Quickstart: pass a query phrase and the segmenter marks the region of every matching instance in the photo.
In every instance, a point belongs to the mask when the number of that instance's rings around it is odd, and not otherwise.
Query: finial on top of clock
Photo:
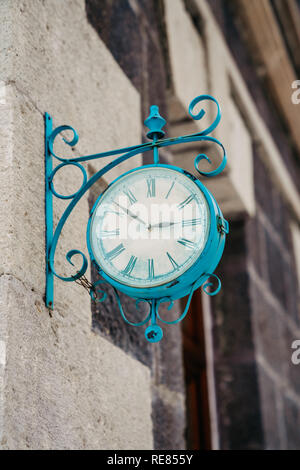
[[[160,138],[164,137],[165,133],[162,129],[165,125],[166,124],[166,120],[162,117],[160,116],[159,111],[159,107],[155,105],[154,105],[150,107],[150,113],[148,117],[144,122],[145,126],[149,128],[149,133],[148,131],[147,136],[149,139]]]

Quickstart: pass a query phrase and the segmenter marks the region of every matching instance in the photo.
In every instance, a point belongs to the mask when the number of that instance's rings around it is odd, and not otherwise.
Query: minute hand
[[[146,222],[141,219],[135,214],[125,207],[122,206],[116,202],[114,202],[116,205],[124,211],[131,217],[137,220],[142,223],[142,224],[147,225]]]

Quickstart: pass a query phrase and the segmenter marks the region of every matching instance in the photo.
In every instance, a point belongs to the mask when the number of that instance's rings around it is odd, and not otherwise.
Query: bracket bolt
[[[145,336],[148,342],[154,343],[157,342],[161,340],[163,336],[163,331],[160,326],[156,325],[150,325],[145,331]]]

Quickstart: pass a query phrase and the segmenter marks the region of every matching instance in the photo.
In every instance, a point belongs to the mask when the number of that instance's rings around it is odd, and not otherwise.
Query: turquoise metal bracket
[[[51,175],[53,166],[52,161],[52,156],[49,151],[48,141],[53,129],[52,118],[48,113],[45,113],[45,225],[46,223],[45,230],[46,258],[45,262],[46,266],[46,287],[45,302],[47,307],[53,308],[54,286],[54,276],[49,263],[49,258],[50,250],[52,242],[53,234],[53,195],[50,189],[49,176]]]
[[[221,173],[225,167],[227,159],[226,152],[220,141],[208,135],[214,130],[221,120],[221,112],[218,102],[209,95],[202,95],[197,97],[190,103],[189,114],[195,120],[201,120],[206,112],[202,109],[195,113],[196,106],[200,103],[208,100],[214,102],[217,108],[217,114],[212,124],[205,129],[196,133],[174,138],[163,138],[165,134],[162,129],[167,122],[161,117],[157,106],[151,106],[149,117],[144,121],[149,130],[147,137],[153,141],[142,144],[85,156],[65,158],[54,153],[54,140],[64,131],[71,131],[72,135],[71,141],[63,137],[63,141],[71,147],[75,147],[78,141],[78,134],[71,126],[65,125],[53,128],[52,116],[45,112],[45,198],[46,248],[46,288],[45,303],[48,308],[53,309],[54,305],[54,276],[66,282],[77,281],[84,276],[88,267],[88,261],[84,253],[75,249],[68,251],[65,258],[73,266],[72,257],[78,255],[82,258],[82,267],[69,277],[63,276],[55,272],[54,261],[57,244],[62,230],[66,221],[81,198],[91,187],[97,181],[110,170],[133,156],[150,151],[153,152],[154,165],[159,165],[159,148],[192,142],[206,142],[216,144],[220,147],[223,153],[222,161],[216,169],[208,172],[200,170],[199,165],[202,160],[211,161],[206,154],[201,153],[195,159],[194,166],[199,174],[206,177],[212,177]],[[207,268],[196,280],[194,276],[190,283],[189,291],[178,289],[177,295],[163,296],[159,298],[141,298],[137,292],[131,296],[136,298],[136,305],[138,309],[141,302],[149,304],[150,309],[145,319],[137,323],[130,322],[126,317],[122,307],[118,291],[124,291],[123,286],[119,284],[115,285],[103,276],[104,278],[89,286],[91,299],[98,302],[104,301],[107,294],[98,287],[106,283],[113,286],[121,315],[128,324],[135,326],[141,326],[150,323],[145,332],[146,339],[150,342],[157,342],[162,338],[163,332],[157,321],[166,324],[174,324],[183,320],[187,313],[194,291],[202,285],[205,292],[209,295],[215,295],[220,291],[221,283],[219,279],[213,272],[221,257],[225,241],[225,237],[229,230],[228,222],[224,219],[215,201],[211,195],[216,214],[218,238],[214,235],[215,240],[209,240],[210,244],[215,243],[215,253],[209,263],[204,264]],[[83,178],[81,187],[71,195],[61,195],[55,189],[53,180],[57,172],[70,165],[75,166],[81,170]],[[159,313],[159,306],[165,302],[169,303],[168,310],[172,309],[175,299],[188,294],[188,300],[184,311],[177,320],[167,321],[162,318]],[[89,178],[81,162],[94,160],[113,156],[117,157]],[[53,197],[70,201],[54,230],[53,217]],[[212,282],[207,281],[214,278],[217,282],[217,286],[213,289]],[[53,158],[59,162],[58,166],[53,167]],[[97,267],[101,274],[101,269]]]

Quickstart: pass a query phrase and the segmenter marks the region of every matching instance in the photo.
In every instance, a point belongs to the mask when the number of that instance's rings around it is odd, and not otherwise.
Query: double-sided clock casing
[[[100,275],[113,286],[120,291],[136,299],[155,299],[166,298],[173,300],[183,297],[202,285],[215,270],[219,262],[223,252],[228,225],[222,214],[220,209],[213,196],[201,182],[196,177],[184,170],[175,166],[159,164],[145,165],[127,172],[113,181],[101,195],[97,199],[91,212],[87,228],[87,244],[90,256]],[[95,230],[92,229],[95,222],[95,216],[107,194],[120,186],[125,179],[130,175],[136,175],[143,172],[144,171],[148,179],[152,172],[155,177],[160,170],[165,175],[170,175],[170,181],[178,176],[178,181],[187,179],[190,187],[194,187],[195,192],[203,197],[209,219],[206,230],[205,242],[202,247],[196,258],[192,260],[192,264],[181,273],[179,268],[177,277],[176,270],[170,281],[163,282],[157,285],[151,285],[151,281],[141,287],[138,283],[131,282],[131,284],[124,282],[124,277],[120,270],[120,275],[116,274],[112,275],[104,258],[101,258],[98,248],[99,241],[95,239]],[[132,186],[131,191],[134,195],[134,186]]]

